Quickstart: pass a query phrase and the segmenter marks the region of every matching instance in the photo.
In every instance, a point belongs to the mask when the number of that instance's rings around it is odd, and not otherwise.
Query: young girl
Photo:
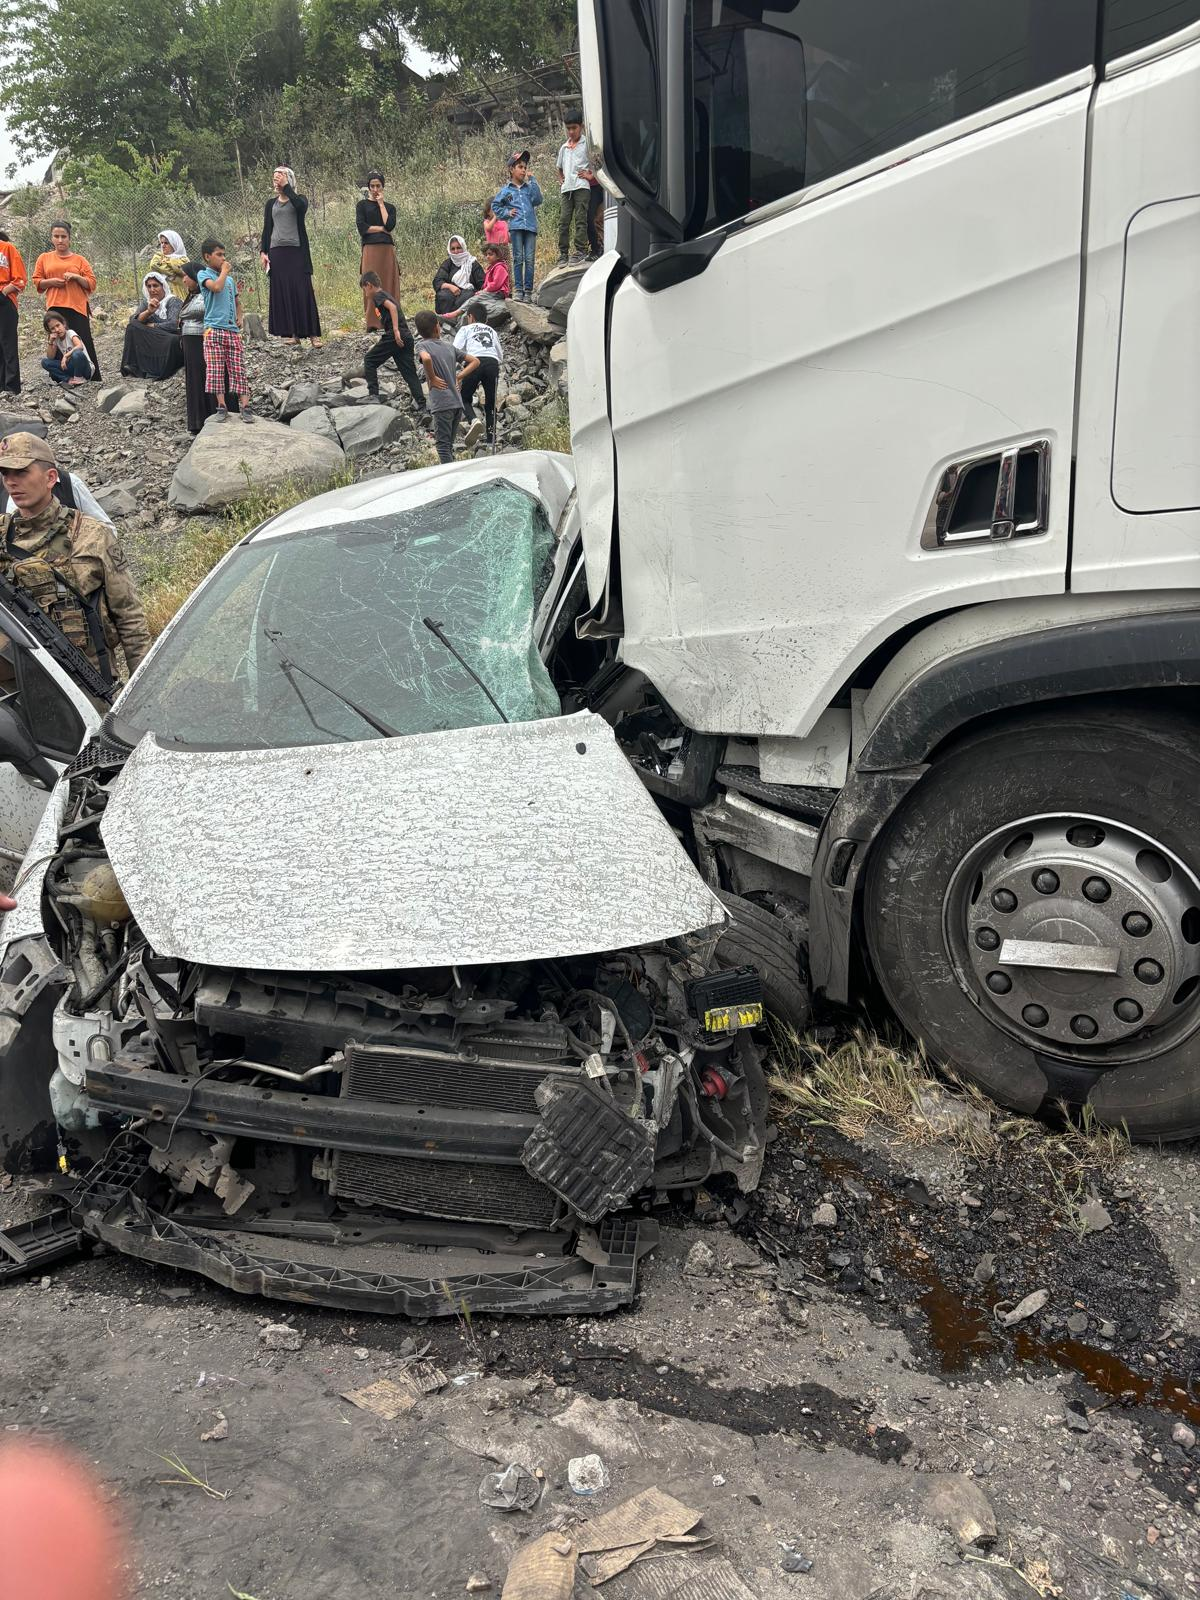
[[[486,243],[504,246],[510,244],[509,225],[506,221],[495,216],[490,199],[483,208],[483,220]]]
[[[484,258],[486,268],[483,287],[483,292],[508,298],[511,292],[511,282],[508,267],[501,254],[501,246],[496,243],[490,243],[484,247]]]
[[[96,288],[95,272],[88,261],[72,249],[71,224],[57,220],[50,226],[51,249],[38,256],[33,269],[33,281],[36,292],[45,296],[47,312],[58,311],[67,327],[79,335],[89,356],[92,377],[99,380],[100,371],[90,323],[90,297]]]
[[[43,324],[48,336],[47,352],[40,364],[55,383],[71,386],[81,385],[92,376],[93,366],[80,335],[70,329],[60,311],[51,311],[44,315]]]

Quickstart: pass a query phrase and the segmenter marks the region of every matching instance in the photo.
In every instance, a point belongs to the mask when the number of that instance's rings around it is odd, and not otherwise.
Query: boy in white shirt
[[[580,114],[571,112],[565,120],[567,138],[560,148],[556,161],[561,193],[558,266],[583,264],[587,258],[588,245],[587,222],[591,175],[588,150]],[[573,223],[574,227],[574,251],[568,256]]]
[[[485,427],[474,415],[472,402],[477,389],[482,383],[486,426],[486,442],[490,447],[495,445],[495,418],[497,389],[503,358],[503,350],[498,336],[488,323],[488,309],[485,303],[476,301],[467,306],[464,314],[467,322],[454,334],[453,345],[458,356],[465,360],[459,376],[459,389],[465,418],[468,424],[463,440],[464,447],[469,449],[476,444]]]

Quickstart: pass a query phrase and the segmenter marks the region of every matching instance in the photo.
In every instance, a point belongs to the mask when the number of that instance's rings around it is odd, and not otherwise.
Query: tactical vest
[[[12,584],[25,592],[79,650],[101,671],[109,671],[109,660],[97,600],[85,598],[76,586],[71,553],[83,514],[76,510],[69,522],[67,550],[51,553],[47,548],[62,529],[58,526],[52,527],[38,547],[15,554],[8,544],[7,531],[13,520],[8,518],[0,546],[0,571]]]

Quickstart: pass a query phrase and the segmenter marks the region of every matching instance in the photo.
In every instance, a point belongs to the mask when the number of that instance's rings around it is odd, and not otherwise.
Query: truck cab
[[[840,1002],[876,988],[930,1050],[1015,1107],[1066,1098],[1147,1137],[1200,1133],[1200,708],[1200,0],[933,0],[897,5],[877,0],[581,0],[581,58],[589,138],[605,182],[622,203],[618,246],[586,279],[569,321],[572,429],[583,531],[573,665],[583,705],[608,706],[629,751],[719,887],[807,915],[813,988]]]

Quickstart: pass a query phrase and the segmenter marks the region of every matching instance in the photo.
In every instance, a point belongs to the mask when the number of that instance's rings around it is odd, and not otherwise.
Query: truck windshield
[[[561,705],[533,643],[533,614],[547,573],[554,538],[538,502],[499,480],[407,511],[252,541],[238,548],[202,588],[113,713],[110,726],[118,738],[133,745],[149,730],[169,742],[208,748],[268,748],[434,731],[502,720],[472,677],[424,624],[431,617],[488,687],[511,722],[557,715]]]

